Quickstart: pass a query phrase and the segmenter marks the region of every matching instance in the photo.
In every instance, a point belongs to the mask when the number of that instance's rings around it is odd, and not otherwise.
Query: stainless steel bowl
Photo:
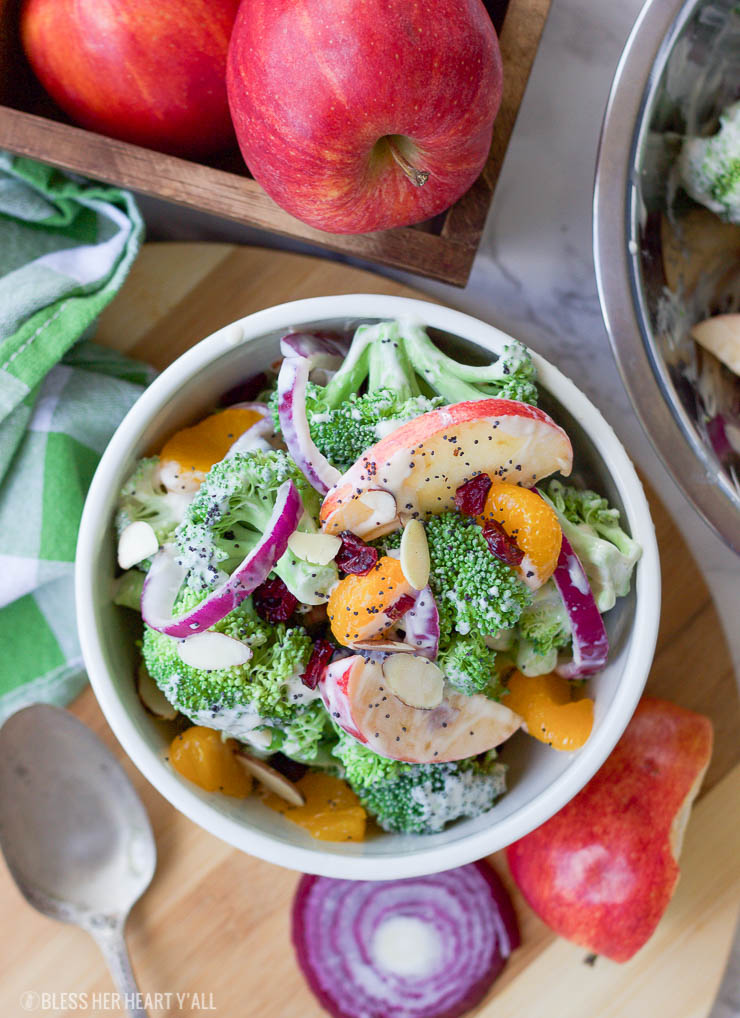
[[[680,144],[680,134],[697,132],[725,106],[740,96],[740,13],[736,0],[687,0],[648,0],[634,27],[618,65],[604,119],[597,163],[594,202],[594,257],[602,311],[620,372],[637,414],[660,457],[697,511],[734,550],[740,553],[740,486],[737,473],[723,464],[713,450],[702,425],[701,409],[680,365],[666,347],[659,320],[665,284],[661,264],[661,231],[655,224],[675,200],[671,169]]]

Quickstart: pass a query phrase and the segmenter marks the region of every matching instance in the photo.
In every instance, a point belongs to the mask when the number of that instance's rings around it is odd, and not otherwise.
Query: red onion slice
[[[573,660],[557,666],[556,672],[565,678],[579,678],[591,675],[601,670],[607,662],[609,647],[607,634],[584,569],[567,538],[563,535],[560,555],[553,577],[568,614],[573,636]]]
[[[278,414],[283,437],[289,453],[310,484],[323,496],[342,478],[340,474],[319,451],[311,438],[306,413],[306,387],[312,364],[311,357],[286,357],[281,366],[278,378]]]
[[[364,1018],[391,1015],[395,1018],[456,1018],[479,1003],[504,967],[509,955],[521,942],[512,903],[498,876],[486,862],[477,862],[438,874],[397,881],[350,881],[303,875],[293,903],[292,937],[299,964],[314,994],[334,1018]]]
[[[414,606],[403,616],[403,625],[405,629],[405,642],[413,646],[419,654],[434,661],[438,655],[440,633],[439,614],[435,599],[431,589],[428,585],[416,595]]]
[[[304,510],[299,493],[292,481],[285,481],[278,490],[274,509],[262,538],[229,577],[192,610],[177,616],[173,615],[174,602],[186,576],[186,569],[177,562],[175,548],[171,545],[165,546],[153,558],[151,567],[145,579],[141,602],[142,618],[147,625],[169,636],[183,638],[205,631],[232,611],[263,582],[287,548],[288,539],[297,527]]]
[[[281,338],[280,343],[281,354],[285,357],[303,357],[312,359],[312,367],[337,368],[345,356],[346,350],[339,341],[325,334],[297,332],[288,333]]]

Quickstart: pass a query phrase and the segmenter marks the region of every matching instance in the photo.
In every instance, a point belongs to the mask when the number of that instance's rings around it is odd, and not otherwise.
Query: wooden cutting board
[[[681,859],[682,877],[674,898],[653,939],[632,961],[621,966],[602,958],[589,966],[584,950],[555,937],[530,911],[511,884],[501,852],[492,861],[512,891],[522,931],[522,943],[477,1014],[483,1018],[641,1018],[647,1015],[700,1018],[709,1012],[725,965],[740,902],[740,712],[730,656],[710,594],[685,543],[656,497],[650,498],[661,549],[664,599],[658,648],[648,691],[710,715],[715,727],[717,747],[690,823]],[[151,816],[158,844],[158,869],[149,892],[133,911],[128,930],[129,945],[142,992],[173,995],[168,1006],[151,1006],[152,1018],[208,1010],[226,1018],[320,1018],[324,1013],[307,989],[293,959],[289,936],[289,907],[298,875],[244,855],[204,832],[174,810],[123,757],[89,690],[72,708],[121,757]],[[282,301],[321,294],[368,292],[414,295],[414,291],[370,273],[307,257],[226,245],[151,244],[145,247],[120,295],[102,317],[98,339],[162,367],[196,341],[239,316]],[[5,870],[0,870],[1,965],[0,1014],[5,1018],[37,1013],[63,1015],[116,1013],[116,1008],[78,1009],[62,993],[104,994],[113,987],[97,949],[84,933],[41,917],[24,903]],[[27,993],[58,995],[50,1007]],[[181,1009],[173,994],[191,994]]]

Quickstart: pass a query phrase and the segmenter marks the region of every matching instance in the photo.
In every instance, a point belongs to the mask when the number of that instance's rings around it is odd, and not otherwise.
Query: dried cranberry
[[[492,484],[490,477],[482,472],[465,482],[456,489],[454,500],[457,510],[467,516],[474,517],[480,515],[484,510],[487,496]]]
[[[335,559],[336,566],[345,573],[364,576],[371,572],[378,560],[378,553],[377,549],[368,545],[350,531],[346,530],[340,534],[342,545]]]
[[[301,678],[302,683],[310,689],[315,689],[322,676],[325,668],[328,664],[333,654],[335,649],[334,645],[327,640],[320,639],[315,642],[305,671]]]
[[[269,756],[268,763],[289,780],[293,782],[297,782],[307,773],[308,769],[306,765],[291,759],[279,752]]]
[[[524,557],[524,553],[512,536],[508,534],[500,523],[494,520],[487,520],[483,527],[483,534],[492,554],[506,564],[513,566],[519,565]]]
[[[286,622],[292,615],[298,603],[297,599],[288,589],[282,580],[276,577],[267,580],[253,592],[253,601],[255,609],[262,619],[270,623]]]
[[[394,603],[384,610],[384,614],[389,618],[394,621],[400,618],[413,607],[415,603],[415,599],[412,595],[404,594]]]
[[[220,404],[223,406],[229,406],[238,403],[255,401],[262,392],[270,386],[270,379],[263,371],[239,383],[231,389],[220,398]]]

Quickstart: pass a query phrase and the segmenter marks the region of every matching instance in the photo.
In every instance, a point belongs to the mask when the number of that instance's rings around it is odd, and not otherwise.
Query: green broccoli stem
[[[421,394],[398,331],[397,322],[383,323],[385,327],[369,347],[369,361],[368,392],[372,393],[382,389],[391,390],[400,402]]]
[[[381,327],[388,323],[381,323],[375,326],[360,326],[356,331],[347,354],[341,366],[322,390],[322,400],[329,409],[335,409],[348,399],[352,393],[358,393],[368,375],[369,365],[369,347],[378,334]]]
[[[436,347],[422,327],[406,322],[401,322],[401,335],[412,367],[432,388],[450,402],[477,400],[486,395],[495,396],[500,385],[511,371],[510,358],[500,357],[491,364],[484,366],[462,364],[445,354]]]
[[[437,349],[429,338],[424,329],[404,321],[401,325],[401,334],[407,355],[413,368],[432,389],[451,403],[481,399],[481,389],[471,385],[467,381],[486,381],[485,374],[488,369],[471,367],[460,364]]]

